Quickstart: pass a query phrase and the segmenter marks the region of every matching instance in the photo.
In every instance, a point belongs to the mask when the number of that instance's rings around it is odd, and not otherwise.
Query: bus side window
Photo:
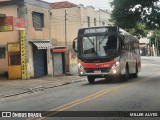
[[[119,39],[121,42],[120,41],[121,45],[121,50],[125,50],[124,37],[119,37]]]

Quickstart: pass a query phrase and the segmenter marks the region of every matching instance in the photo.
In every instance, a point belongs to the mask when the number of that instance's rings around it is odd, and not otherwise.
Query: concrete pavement
[[[60,86],[74,83],[84,81],[87,79],[85,77],[73,76],[65,76],[65,75],[63,76],[56,77],[48,76],[43,77],[39,78],[26,80],[14,80],[0,79],[0,99],[1,99],[13,96],[29,93],[38,91],[42,90],[56,87]]]

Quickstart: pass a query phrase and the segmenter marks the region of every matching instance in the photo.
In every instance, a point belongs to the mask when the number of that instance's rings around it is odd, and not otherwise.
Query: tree
[[[113,1],[111,4],[113,7],[112,15],[111,15],[114,22],[117,25],[124,29],[125,29],[132,34],[137,36],[138,37],[143,37],[147,35],[147,29],[154,29],[159,27],[160,25],[160,9],[157,4],[159,0],[113,0]]]
[[[141,22],[139,22],[135,24],[135,27],[127,29],[126,30],[131,34],[138,37],[138,38],[145,37],[148,33],[147,27],[146,27],[145,23]]]
[[[158,29],[154,30],[152,36],[150,38],[151,41],[150,41],[152,45],[153,43],[158,51],[159,54],[160,52],[160,30],[156,30]]]

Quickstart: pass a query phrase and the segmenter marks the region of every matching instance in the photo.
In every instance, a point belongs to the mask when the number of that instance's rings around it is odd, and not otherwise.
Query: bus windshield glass
[[[99,58],[104,57],[109,57],[115,55],[116,55],[117,51],[118,51],[119,43],[116,35],[109,35],[111,36],[105,35],[96,35],[92,36],[85,36],[81,37],[81,40],[79,41],[82,41],[80,48],[81,49],[80,56],[83,57],[88,58],[101,57]]]

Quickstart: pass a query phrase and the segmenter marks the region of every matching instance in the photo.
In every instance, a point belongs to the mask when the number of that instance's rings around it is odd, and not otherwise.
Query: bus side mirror
[[[77,52],[77,39],[76,37],[73,41],[72,47],[75,52]]]

